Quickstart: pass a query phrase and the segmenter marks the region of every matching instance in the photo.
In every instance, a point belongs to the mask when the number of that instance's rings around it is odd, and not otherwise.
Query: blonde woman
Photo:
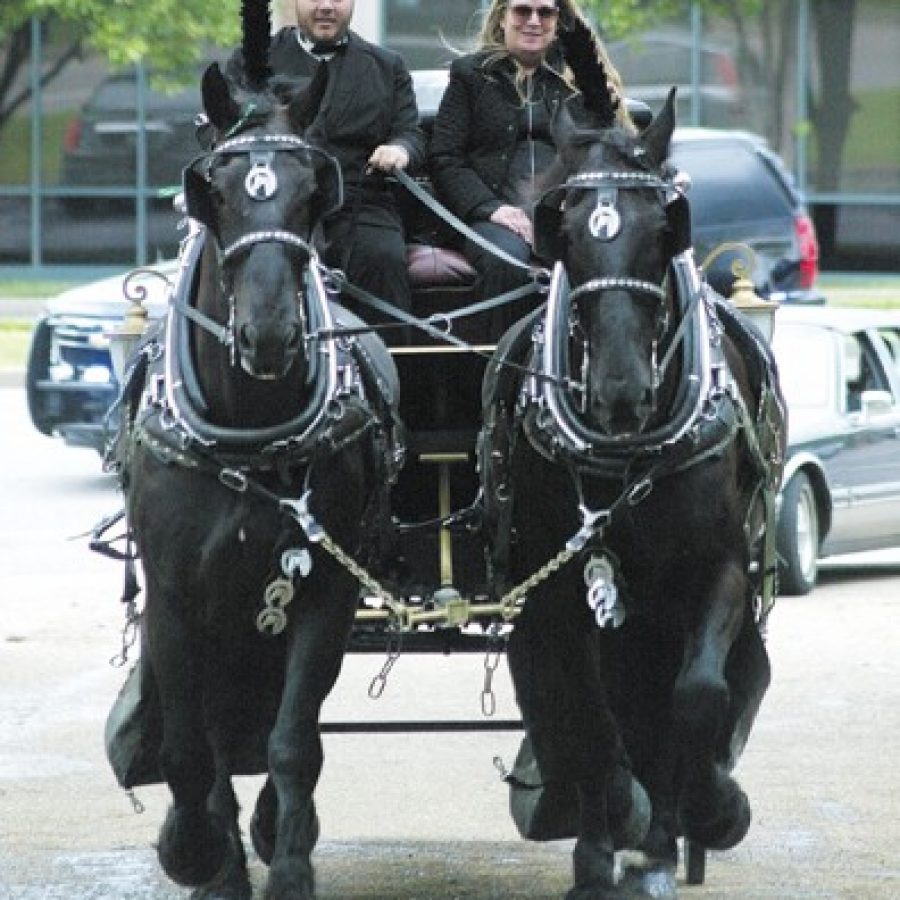
[[[453,60],[448,84],[434,124],[429,157],[431,173],[440,199],[446,206],[490,242],[522,262],[530,260],[533,241],[532,221],[519,200],[556,155],[549,125],[556,107],[576,93],[557,41],[560,30],[571,28],[576,19],[585,22],[576,0],[494,0],[486,13],[476,51]],[[494,297],[525,282],[527,273],[504,262],[471,241],[463,251],[481,276],[481,297]],[[598,39],[597,47],[618,95],[617,77],[606,59]]]

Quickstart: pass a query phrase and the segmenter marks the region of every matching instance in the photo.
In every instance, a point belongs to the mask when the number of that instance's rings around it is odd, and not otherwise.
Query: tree
[[[191,70],[208,45],[231,46],[239,40],[239,0],[72,0],[3,0],[0,10],[0,131],[14,113],[28,103],[31,97],[31,80],[25,76],[31,56],[32,17],[39,18],[43,35],[54,37],[52,52],[42,54],[40,80],[43,86],[58,78],[73,61],[82,58],[89,49],[102,53],[114,68],[130,65],[142,60],[163,77],[168,76],[173,80]]]
[[[738,67],[752,83],[763,85],[766,98],[764,132],[776,149],[783,149],[785,137],[782,112],[796,53],[798,3],[794,0],[694,0],[695,5],[709,15],[715,15],[731,23],[736,38]],[[805,129],[808,125],[817,143],[821,188],[831,190],[837,187],[844,147],[855,107],[850,88],[854,27],[858,9],[857,0],[812,0],[810,7],[820,81],[818,93],[810,92],[810,122],[793,122],[795,128]],[[584,8],[589,9],[609,37],[615,37],[647,29],[674,15],[684,16],[690,5],[689,0],[662,0],[655,2],[640,0],[582,0]]]

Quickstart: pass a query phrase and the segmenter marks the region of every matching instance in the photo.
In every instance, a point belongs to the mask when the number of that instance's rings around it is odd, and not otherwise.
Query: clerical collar
[[[348,38],[346,33],[339,40],[332,42],[317,42],[310,39],[299,30],[296,31],[298,43],[309,53],[319,59],[327,61],[331,59],[340,50],[347,46]]]

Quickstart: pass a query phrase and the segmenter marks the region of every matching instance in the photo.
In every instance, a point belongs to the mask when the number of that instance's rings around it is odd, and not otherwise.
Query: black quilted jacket
[[[485,51],[456,58],[451,66],[449,83],[435,119],[429,154],[429,169],[441,200],[458,216],[468,222],[487,219],[500,206],[510,200],[503,195],[511,179],[510,167],[515,155],[519,117],[522,105],[513,82],[513,64],[505,59],[490,61],[491,53]],[[535,74],[533,94],[544,108],[541,113],[546,121],[560,103],[574,92],[554,68],[544,64]]]

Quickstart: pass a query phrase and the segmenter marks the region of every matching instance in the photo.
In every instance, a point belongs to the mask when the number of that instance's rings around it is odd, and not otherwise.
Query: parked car
[[[702,262],[713,248],[725,242],[743,242],[753,250],[757,263],[753,276],[758,292],[783,301],[809,302],[820,299],[814,287],[817,270],[817,250],[814,231],[802,201],[783,165],[760,138],[748,134],[704,129],[677,129],[673,142],[673,161],[690,175],[693,183],[690,194],[697,259]],[[29,402],[35,427],[46,434],[58,433],[71,444],[102,446],[102,418],[117,389],[109,368],[107,330],[126,307],[118,277],[66,292],[51,302],[35,330],[28,372]],[[425,70],[412,72],[424,128],[429,130],[448,79],[447,70]],[[718,257],[707,270],[708,278],[723,293],[730,294],[732,251]],[[162,282],[155,278],[147,284],[152,304],[163,297]],[[159,271],[174,271],[174,263],[163,264]],[[410,207],[422,212],[417,200]]]
[[[118,386],[113,372],[110,354],[109,333],[122,322],[129,300],[137,289],[146,292],[143,302],[151,318],[161,318],[166,307],[168,286],[176,276],[177,262],[168,261],[157,265],[93,282],[63,292],[48,301],[33,330],[27,365],[26,386],[29,413],[35,428],[46,436],[58,435],[69,445],[103,449],[106,435],[106,413],[117,396]]]
[[[838,554],[900,546],[900,312],[821,308],[783,307],[777,313],[773,345],[788,406],[788,455],[780,498],[778,537],[781,593],[806,594],[816,585],[819,558]]]
[[[88,195],[93,188],[133,188],[136,183],[137,161],[137,142],[140,124],[136,111],[137,91],[134,72],[122,72],[110,76],[99,83],[77,115],[68,124],[63,140],[59,187],[85,190],[85,195],[64,197],[65,208],[72,213],[87,213],[96,210],[96,199]],[[144,126],[146,137],[146,183],[149,188],[164,189],[180,183],[182,169],[200,150],[196,137],[195,118],[201,107],[198,87],[192,86],[173,93],[147,88],[144,107]],[[123,202],[114,198],[104,198],[104,204]]]

